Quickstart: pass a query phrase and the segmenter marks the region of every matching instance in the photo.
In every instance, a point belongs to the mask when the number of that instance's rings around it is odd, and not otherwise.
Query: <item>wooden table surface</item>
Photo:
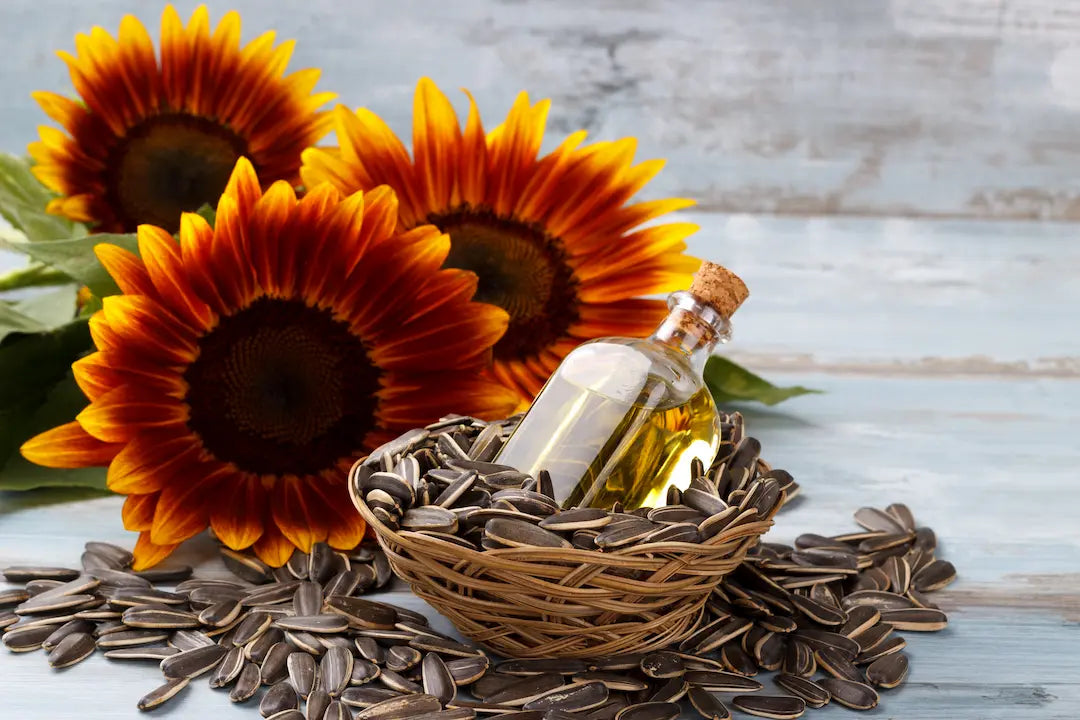
[[[1075,3],[983,0],[870,3],[843,0],[827,13],[811,2],[542,2],[384,3],[340,9],[329,1],[267,4],[232,2],[244,12],[246,36],[270,26],[300,40],[297,66],[323,64],[327,81],[350,105],[369,104],[405,131],[413,80],[426,71],[447,87],[475,87],[491,125],[521,86],[556,98],[551,120],[557,135],[583,125],[598,137],[638,134],[643,155],[672,159],[652,194],[678,192],[704,200],[704,209],[684,215],[703,228],[690,242],[694,254],[728,264],[745,278],[753,295],[738,315],[730,354],[776,382],[805,384],[826,391],[770,409],[741,407],[768,460],[796,475],[805,495],[782,513],[769,538],[789,542],[802,531],[839,532],[854,527],[850,514],[860,506],[905,502],[940,537],[940,555],[957,566],[961,579],[937,596],[951,618],[946,632],[922,636],[908,632],[911,675],[866,717],[912,720],[1075,720],[1080,717],[1080,264],[1076,167],[1080,138],[1080,82],[1066,83],[1080,24]],[[112,0],[81,3],[17,0],[0,8],[0,35],[12,54],[0,70],[0,149],[17,152],[41,119],[25,97],[31,88],[66,88],[62,66],[48,54],[96,22],[114,31],[123,11],[139,7],[155,29],[157,6]],[[157,668],[110,663],[99,656],[66,671],[51,671],[42,656],[0,653],[0,716],[3,720],[136,718],[135,701],[158,681]],[[118,497],[51,505],[48,495],[0,495],[0,567],[23,562],[75,563],[87,539],[134,543],[121,528]],[[178,719],[258,717],[198,682],[158,714]],[[182,548],[174,560],[223,573],[204,537]],[[831,706],[806,717],[849,718],[849,711]],[[418,605],[405,591],[386,599]],[[1023,222],[1014,218],[1051,218],[1063,222]]]

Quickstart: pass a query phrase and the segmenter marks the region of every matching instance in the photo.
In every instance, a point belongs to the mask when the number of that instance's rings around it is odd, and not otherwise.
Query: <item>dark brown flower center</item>
[[[215,204],[223,191],[237,159],[248,151],[246,142],[224,126],[210,119],[187,115],[175,114],[154,117],[131,129],[109,159],[108,196],[126,231],[133,232],[139,224],[149,223],[173,232],[178,230],[181,212],[198,210],[205,203]]]
[[[444,214],[432,215],[426,220],[451,236],[451,248],[444,266],[469,270],[477,274],[479,281],[475,300],[503,307],[510,315],[509,328],[493,349],[497,359],[517,359],[533,355],[561,337],[578,318],[577,282],[561,242],[548,234],[541,227],[509,218],[504,218],[487,211],[463,207]]]
[[[189,387],[190,425],[217,460],[235,463],[240,469],[259,474],[314,474],[333,467],[340,459],[361,451],[365,435],[375,427],[376,393],[380,386],[378,369],[372,364],[361,339],[325,310],[316,309],[296,300],[262,299],[224,319],[200,341],[200,355],[184,374]]]

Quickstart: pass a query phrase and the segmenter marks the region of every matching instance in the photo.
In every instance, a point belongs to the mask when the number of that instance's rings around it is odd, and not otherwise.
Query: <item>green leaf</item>
[[[18,447],[33,435],[71,420],[86,404],[86,399],[75,384],[70,372],[71,363],[93,347],[86,320],[79,319],[50,332],[31,334],[10,334],[0,342],[0,489],[22,489],[52,485],[76,485],[104,487],[104,470],[98,469],[57,470],[37,467],[18,455]]]
[[[37,294],[15,302],[0,301],[0,341],[12,333],[35,333],[48,331],[70,322],[75,318],[76,304],[75,289],[71,286]]]
[[[198,215],[204,218],[211,227],[215,227],[216,219],[216,208],[205,202],[197,211]]]
[[[0,215],[32,242],[46,241],[83,236],[87,232],[84,226],[59,216],[48,214],[45,209],[49,201],[56,196],[31,174],[29,161],[6,153],[0,153]]]
[[[92,251],[96,245],[106,243],[120,246],[134,253],[138,252],[137,237],[133,234],[97,234],[68,240],[56,240],[46,243],[34,242],[9,236],[2,238],[3,246],[14,251],[23,253],[68,275],[77,282],[88,286],[92,294],[98,297],[118,294],[120,290]]]
[[[0,515],[33,508],[69,502],[95,499],[115,495],[109,491],[91,487],[82,487],[74,486],[68,487],[58,486],[56,487],[42,487],[20,492],[8,492],[0,491]]]
[[[68,284],[72,281],[70,277],[43,264],[31,261],[26,266],[12,270],[0,276],[0,292],[6,292],[25,288],[61,285]],[[0,238],[0,245],[4,240]]]
[[[721,406],[731,402],[746,401],[755,401],[771,406],[793,397],[814,393],[820,393],[821,391],[798,386],[784,387],[775,386],[759,376],[721,356],[712,356],[707,361],[704,373],[705,381],[717,405]]]
[[[74,284],[44,292],[37,292],[14,303],[15,307],[21,312],[43,324],[46,329],[51,330],[71,322],[75,319],[76,311],[76,296],[77,288]]]

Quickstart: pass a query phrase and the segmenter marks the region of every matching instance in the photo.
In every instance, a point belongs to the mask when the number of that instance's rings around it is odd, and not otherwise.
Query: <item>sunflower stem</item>
[[[0,292],[8,291],[23,288],[61,285],[71,283],[72,279],[69,275],[43,264],[36,263],[26,267],[10,271],[0,276]]]

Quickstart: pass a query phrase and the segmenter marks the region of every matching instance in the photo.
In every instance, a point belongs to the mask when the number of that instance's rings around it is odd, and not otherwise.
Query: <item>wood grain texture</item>
[[[344,104],[369,106],[408,138],[412,88],[418,76],[430,74],[463,106],[462,85],[474,90],[490,126],[501,118],[519,89],[554,99],[549,126],[557,136],[584,127],[594,138],[639,137],[641,157],[668,157],[669,165],[647,193],[692,196],[708,209],[737,212],[1072,219],[1080,218],[1080,186],[1075,169],[1080,153],[1080,5],[1074,0],[834,0],[825,4],[808,0],[590,0],[485,0],[366,2],[238,0],[212,8],[214,22],[230,6],[243,13],[246,38],[270,28],[298,41],[293,67],[323,67],[322,87],[338,91]],[[124,12],[136,12],[156,34],[160,5],[132,0],[8,0],[0,5],[0,90],[0,149],[19,152],[46,119],[28,95],[35,89],[70,90],[66,67],[52,52],[73,49],[73,35],[98,24],[115,33]],[[185,16],[197,2],[183,0],[176,4]]]
[[[1080,690],[1080,578],[1076,561],[1080,546],[1074,511],[1080,507],[1080,485],[1075,482],[1080,450],[1073,438],[1076,408],[1080,407],[1080,384],[1069,380],[1016,380],[856,377],[796,373],[783,379],[824,388],[827,394],[805,398],[780,410],[745,409],[749,429],[763,443],[765,457],[794,473],[806,492],[781,514],[770,538],[789,542],[802,531],[839,532],[854,528],[851,513],[861,505],[907,502],[920,522],[936,528],[943,556],[957,564],[961,580],[935,596],[950,613],[950,629],[934,636],[908,635],[913,668],[909,685],[884,695],[882,708],[871,716],[920,720],[1074,720]],[[106,663],[99,659],[61,673],[50,672],[42,657],[0,654],[0,693],[15,718],[44,718],[67,707],[80,720],[138,717],[133,702],[157,681],[156,669]],[[75,562],[85,539],[107,539],[130,545],[134,537],[120,528],[118,497],[66,505],[30,507],[26,496],[0,496],[0,566],[18,562]],[[225,697],[197,683],[167,714],[177,718],[252,716],[253,710],[230,707]],[[174,562],[201,564],[208,573],[223,573],[207,537],[183,547]],[[825,720],[848,717],[845,710],[833,708],[812,714]],[[55,694],[22,693],[18,688],[43,686],[47,681]],[[416,606],[417,600],[403,593],[387,599]],[[73,710],[80,698],[97,697],[95,703]],[[1060,406],[1044,403],[1047,396],[1058,397]]]

